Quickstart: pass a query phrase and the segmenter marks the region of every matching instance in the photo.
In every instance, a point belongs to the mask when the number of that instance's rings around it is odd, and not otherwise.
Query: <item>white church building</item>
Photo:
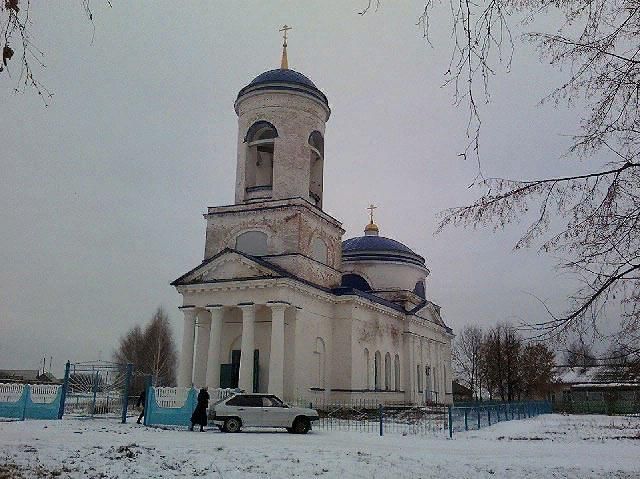
[[[204,261],[172,283],[182,296],[184,321],[178,378],[178,386],[239,387],[247,391],[274,393],[288,401],[321,399],[336,400],[370,399],[384,403],[452,403],[451,354],[452,331],[441,319],[440,307],[425,298],[425,280],[429,273],[424,258],[400,242],[380,235],[372,214],[363,236],[344,240],[341,222],[323,211],[324,131],[331,112],[326,96],[306,76],[288,68],[285,42],[281,68],[264,72],[239,91],[234,107],[238,117],[237,161],[234,205],[207,208]]]

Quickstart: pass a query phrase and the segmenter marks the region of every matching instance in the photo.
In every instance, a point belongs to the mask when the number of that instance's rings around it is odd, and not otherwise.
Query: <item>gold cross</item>
[[[373,218],[374,210],[378,208],[372,204],[367,208],[370,212],[370,221],[372,225],[374,222]]]
[[[292,28],[285,24],[279,31],[279,32],[283,32],[283,46],[287,47],[287,36],[288,30],[291,30]]]

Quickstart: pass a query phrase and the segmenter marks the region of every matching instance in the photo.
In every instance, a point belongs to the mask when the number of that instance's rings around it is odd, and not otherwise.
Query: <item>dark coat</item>
[[[139,397],[137,402],[136,407],[140,407],[141,406],[144,408],[146,401],[146,389],[143,389]]]
[[[207,426],[207,410],[208,404],[210,397],[207,391],[203,389],[201,389],[198,395],[197,400],[197,405],[191,417],[191,422],[193,425],[197,424],[201,426]]]

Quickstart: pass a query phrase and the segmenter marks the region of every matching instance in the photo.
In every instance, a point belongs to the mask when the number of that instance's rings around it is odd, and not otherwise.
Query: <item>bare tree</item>
[[[597,363],[596,356],[591,345],[580,340],[575,340],[569,344],[565,352],[564,359],[566,365],[573,367],[586,367],[595,366]]]
[[[520,363],[520,372],[522,380],[522,393],[525,398],[535,399],[546,398],[550,391],[555,363],[555,353],[544,344],[539,342],[526,344],[523,348]]]
[[[175,384],[175,371],[177,363],[177,355],[169,320],[165,311],[160,306],[144,329],[137,325],[121,338],[118,349],[113,353],[114,361],[122,364],[133,363],[137,376],[134,382],[134,391],[143,387],[141,375],[152,375],[158,385],[170,386]]]
[[[19,64],[15,69],[17,84],[14,91],[22,91],[32,87],[47,105],[53,94],[38,78],[36,71],[45,68],[44,53],[37,45],[31,35],[30,29],[34,20],[30,14],[33,7],[31,0],[0,0],[0,48],[2,52],[2,61],[0,65],[0,73],[12,77],[12,70],[11,66],[15,61],[14,56],[20,57]],[[79,0],[82,8],[88,20],[93,23],[93,13],[91,7],[91,0]],[[111,6],[110,0],[106,0],[107,5]]]
[[[565,337],[566,333],[589,323],[596,333],[606,304],[615,301],[624,311],[618,334],[637,350],[640,337],[640,141],[640,5],[637,0],[579,0],[534,2],[525,0],[449,0],[448,10],[452,26],[453,49],[446,82],[453,86],[456,103],[468,105],[470,113],[468,134],[470,139],[463,156],[471,150],[477,154],[480,128],[479,99],[489,100],[489,81],[498,64],[509,66],[514,50],[513,25],[524,28],[533,20],[549,11],[562,13],[564,20],[558,30],[525,33],[524,38],[538,45],[541,57],[556,65],[569,67],[569,78],[554,89],[543,101],[585,103],[580,130],[574,137],[568,155],[591,164],[588,173],[527,180],[484,178],[480,170],[476,183],[484,192],[472,205],[452,208],[443,213],[439,230],[450,225],[472,226],[487,225],[502,228],[537,207],[537,213],[515,248],[531,247],[536,242],[541,250],[561,257],[560,266],[579,275],[585,285],[570,297],[566,312],[558,313],[549,310],[549,319],[532,324],[541,337]],[[425,0],[418,22],[429,40],[430,21],[439,2]],[[552,219],[560,224],[552,228]]]
[[[482,386],[479,373],[480,359],[483,335],[482,329],[478,326],[466,326],[455,338],[453,350],[453,366],[457,376],[460,381],[471,390],[471,396],[477,400],[482,400]]]

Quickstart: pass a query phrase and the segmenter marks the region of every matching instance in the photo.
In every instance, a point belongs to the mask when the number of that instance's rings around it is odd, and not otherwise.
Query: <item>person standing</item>
[[[142,407],[142,409],[139,416],[137,420],[137,424],[141,424],[141,420],[142,420],[145,414],[146,394],[146,389],[147,388],[143,389],[138,398],[137,402],[136,407]]]
[[[210,398],[207,387],[203,387],[200,391],[197,397],[197,405],[191,417],[191,422],[190,431],[193,431],[195,424],[200,425],[200,432],[204,432],[204,428],[207,424],[207,413],[208,403]]]

